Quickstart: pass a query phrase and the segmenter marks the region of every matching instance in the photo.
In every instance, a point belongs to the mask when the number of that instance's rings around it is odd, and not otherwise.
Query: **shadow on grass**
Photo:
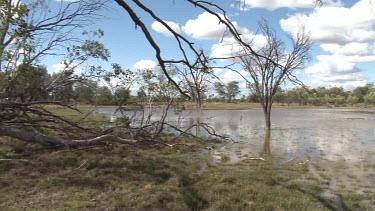
[[[92,193],[106,193],[104,197],[109,202],[104,207],[113,207],[120,210],[136,208],[173,210],[178,209],[201,210],[207,207],[207,202],[193,186],[196,181],[194,177],[199,165],[189,162],[191,154],[187,153],[179,153],[165,149],[160,150],[152,149],[141,150],[132,148],[120,148],[112,150],[97,149],[85,151],[79,151],[73,152],[69,151],[58,153],[53,152],[33,155],[26,159],[32,160],[32,164],[19,164],[0,163],[0,197],[16,208],[20,208],[15,199],[33,189],[39,192],[45,192],[46,195],[59,192],[72,201],[75,196],[72,192],[79,192],[85,195],[79,201],[87,201]],[[25,198],[24,203],[30,203],[39,200],[29,195]],[[63,206],[58,204],[54,205],[42,202],[40,206],[44,205],[51,209]],[[117,199],[120,195],[127,204]],[[7,207],[0,202],[0,209]],[[108,199],[111,197],[116,199]]]

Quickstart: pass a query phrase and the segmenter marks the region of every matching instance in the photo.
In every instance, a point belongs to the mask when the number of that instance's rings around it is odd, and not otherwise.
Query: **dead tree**
[[[276,33],[265,20],[259,23],[259,31],[265,36],[267,41],[265,46],[253,54],[251,50],[245,47],[239,52],[237,56],[240,60],[244,69],[250,77],[242,76],[251,86],[255,91],[259,97],[259,100],[264,112],[266,127],[267,131],[271,129],[271,111],[274,97],[280,85],[287,81],[298,84],[303,85],[301,81],[295,76],[295,71],[304,67],[305,63],[309,61],[310,56],[309,51],[312,45],[308,34],[302,29],[295,35],[291,37],[292,45],[292,50],[288,53],[284,42],[278,38]]]
[[[180,77],[179,82],[181,87],[191,98],[196,104],[196,108],[201,109],[203,105],[204,101],[206,97],[205,93],[206,93],[213,77],[213,69],[208,69],[208,65],[206,63],[202,65],[197,58],[194,64],[190,67],[185,65],[172,65],[171,68],[175,70],[177,75]]]

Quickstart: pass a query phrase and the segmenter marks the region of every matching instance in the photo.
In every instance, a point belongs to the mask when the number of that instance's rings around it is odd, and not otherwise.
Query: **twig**
[[[283,164],[290,162],[299,157],[300,156],[295,156],[297,157],[294,157],[284,162]]]
[[[261,157],[251,157],[249,158],[244,159],[247,160],[260,160],[265,161],[267,160]]]
[[[75,169],[76,170],[80,169],[82,166],[86,164],[88,160],[85,160],[80,166]]]
[[[305,164],[310,161],[309,159],[303,162],[298,163],[301,165]]]
[[[17,161],[21,162],[32,163],[31,161],[24,159],[0,159],[0,161]]]

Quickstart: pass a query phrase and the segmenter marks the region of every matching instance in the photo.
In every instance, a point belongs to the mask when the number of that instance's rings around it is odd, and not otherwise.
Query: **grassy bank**
[[[15,159],[20,158],[25,160],[0,161],[0,210],[130,210],[139,209],[162,210],[315,210],[328,210],[334,207],[344,206],[351,209],[369,209],[374,206],[374,198],[370,196],[343,192],[339,193],[342,201],[336,202],[325,198],[320,194],[324,192],[325,184],[319,182],[309,171],[307,165],[293,164],[275,165],[273,161],[247,160],[234,165],[213,162],[209,151],[204,150],[204,145],[195,143],[192,148],[183,147],[174,149],[166,148],[157,149],[148,147],[117,145],[105,148],[94,148],[82,150],[40,151],[7,154],[7,158]],[[9,153],[18,142],[3,139],[1,143],[2,149],[6,146]]]

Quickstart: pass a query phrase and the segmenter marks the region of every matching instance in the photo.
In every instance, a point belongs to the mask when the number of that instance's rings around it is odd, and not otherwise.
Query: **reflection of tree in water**
[[[270,144],[271,132],[270,130],[266,130],[265,137],[265,139],[262,150],[260,153],[260,157],[267,158],[271,156],[271,148]]]
[[[237,133],[238,129],[238,124],[236,123],[228,123],[229,128],[232,134],[233,133]]]
[[[190,117],[189,120],[189,126],[195,125],[199,125],[202,122],[200,116],[198,115],[199,116]],[[200,126],[195,126],[197,127],[194,127],[190,129],[190,133],[194,134],[194,135],[198,136],[202,135],[201,133]]]
[[[222,122],[215,122],[214,124],[214,128],[217,133],[221,134],[223,130],[224,124],[223,126]]]

